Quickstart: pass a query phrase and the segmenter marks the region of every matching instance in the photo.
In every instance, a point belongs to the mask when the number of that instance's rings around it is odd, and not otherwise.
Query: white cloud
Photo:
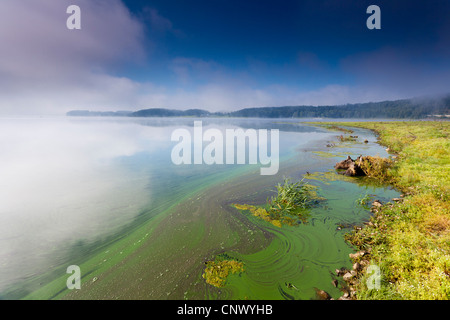
[[[44,0],[1,0],[0,5],[0,42],[2,46],[0,53],[0,113],[6,114],[37,113],[60,113],[76,107],[85,107],[98,103],[128,103],[138,85],[129,79],[115,76],[112,72],[120,70],[120,66],[142,60],[145,54],[142,45],[143,27],[119,0],[100,0],[96,1],[82,0],[62,0],[58,1]],[[67,30],[66,20],[69,16],[65,11],[70,4],[77,4],[81,9],[81,30]]]

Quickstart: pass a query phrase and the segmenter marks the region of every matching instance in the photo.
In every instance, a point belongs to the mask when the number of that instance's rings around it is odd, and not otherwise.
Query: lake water
[[[337,225],[361,223],[369,217],[369,211],[355,203],[367,193],[385,201],[399,194],[387,187],[377,187],[337,179],[309,179],[310,183],[319,187],[319,194],[328,200],[325,204],[313,209],[308,223],[300,226],[279,228],[232,208],[231,203],[263,204],[273,193],[274,186],[286,176],[298,181],[308,173],[333,171],[334,164],[347,156],[370,155],[388,156],[370,131],[354,129],[359,141],[349,144],[338,144],[336,137],[339,133],[301,123],[309,119],[281,119],[100,118],[1,118],[0,124],[0,296],[4,298],[139,299],[312,299],[315,294],[314,288],[326,289],[334,298],[341,295],[331,284],[331,270],[350,265],[348,254],[353,250],[343,239],[344,230],[338,230]],[[280,165],[276,175],[261,176],[259,164],[174,165],[170,155],[176,143],[170,139],[174,130],[185,129],[193,133],[195,120],[202,121],[203,130],[217,129],[225,135],[226,129],[278,129],[280,133],[279,146]],[[231,276],[224,288],[218,289],[207,284],[201,276],[205,262],[223,253],[243,261],[246,269],[241,275]],[[70,265],[80,265],[82,277],[82,290],[69,291],[66,287],[66,268]],[[296,291],[289,288],[285,283],[295,284]],[[326,146],[332,142],[337,145],[332,148]]]

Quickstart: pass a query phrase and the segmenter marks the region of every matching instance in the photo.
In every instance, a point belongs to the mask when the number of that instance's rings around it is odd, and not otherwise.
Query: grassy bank
[[[393,155],[394,164],[382,174],[383,178],[403,192],[404,196],[394,205],[386,204],[376,211],[366,226],[347,235],[347,240],[359,249],[369,252],[363,259],[370,259],[370,263],[378,265],[381,269],[381,289],[368,289],[367,282],[369,275],[364,271],[356,283],[357,299],[450,299],[450,209],[449,195],[450,179],[450,141],[449,136],[450,122],[388,122],[340,123],[339,126],[365,128],[373,130],[378,134],[380,143],[388,148]],[[362,262],[363,257],[358,256],[354,261]]]

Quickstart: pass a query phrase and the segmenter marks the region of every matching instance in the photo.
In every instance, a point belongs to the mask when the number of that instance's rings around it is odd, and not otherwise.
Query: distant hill
[[[141,117],[244,117],[267,118],[360,118],[373,118],[420,119],[430,117],[450,117],[450,95],[441,98],[429,99],[408,99],[391,101],[375,102],[328,106],[292,106],[248,108],[230,112],[211,112],[200,109],[178,110],[159,108],[155,108],[145,109],[134,112],[121,111],[113,112],[100,112],[80,110],[67,112],[67,116],[118,116]]]
[[[190,109],[185,111],[168,109],[158,108],[153,108],[149,109],[140,110],[132,113],[128,116],[135,117],[185,117],[189,116],[194,117],[204,117],[213,115],[209,112],[204,110],[198,109]]]
[[[103,112],[99,111],[79,110],[74,110],[66,113],[67,116],[84,116],[82,117],[89,116],[96,116],[94,117],[103,116],[108,117],[115,116],[119,116],[123,117],[128,116],[133,112],[129,111],[109,111]]]

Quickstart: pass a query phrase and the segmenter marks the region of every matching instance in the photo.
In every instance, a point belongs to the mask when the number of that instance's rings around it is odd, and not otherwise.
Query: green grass
[[[301,216],[302,214],[301,209],[306,209],[311,206],[314,201],[313,191],[314,187],[310,185],[302,180],[298,182],[290,182],[290,179],[285,179],[283,183],[276,186],[277,195],[272,197],[268,202],[269,206],[268,211],[280,215],[284,215],[288,214]]]
[[[373,200],[373,196],[368,194],[366,194],[360,198],[356,200],[356,204],[363,206],[363,207],[367,207]]]
[[[404,200],[393,205],[386,205],[373,215],[369,224],[360,230],[356,230],[346,236],[347,240],[359,249],[369,251],[371,262],[381,267],[382,275],[381,288],[369,290],[366,285],[366,275],[362,272],[357,287],[357,299],[449,299],[450,295],[450,206],[449,197],[450,175],[450,155],[449,122],[416,121],[418,122],[385,122],[341,123],[347,127],[358,127],[374,130],[379,136],[379,142],[389,148],[396,158],[393,165],[383,169],[382,177],[404,193]]]

